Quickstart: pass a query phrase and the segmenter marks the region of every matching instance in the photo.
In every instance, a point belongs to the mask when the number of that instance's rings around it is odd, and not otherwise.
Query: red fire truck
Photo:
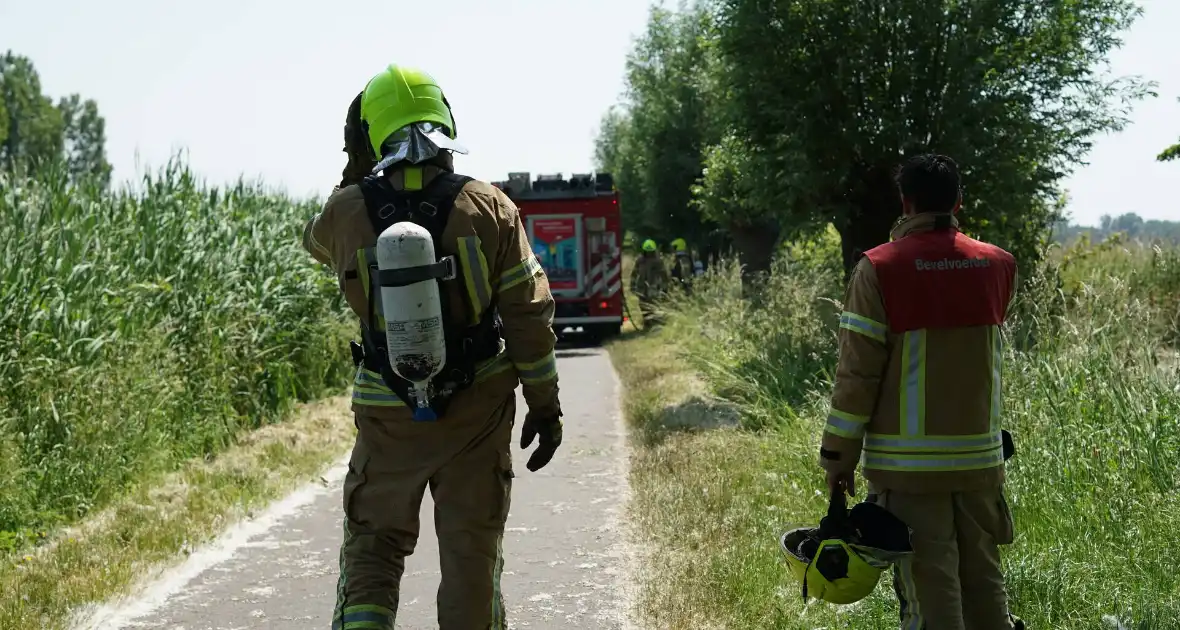
[[[529,173],[509,173],[508,180],[492,183],[505,192],[519,208],[534,252],[545,270],[556,304],[554,328],[559,337],[567,330],[580,328],[590,336],[601,340],[619,334],[624,318],[621,253],[622,230],[618,194],[609,173],[574,174],[567,180],[560,175],[538,175],[534,182]]]

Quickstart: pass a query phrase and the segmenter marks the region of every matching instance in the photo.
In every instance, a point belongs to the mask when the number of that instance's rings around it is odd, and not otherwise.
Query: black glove
[[[533,452],[526,465],[529,471],[535,472],[548,464],[551,460],[562,441],[562,423],[559,414],[539,416],[530,411],[527,415],[522,427],[521,448],[525,449],[529,447],[537,436],[540,436],[538,447]]]
[[[1014,440],[1011,434],[1006,430],[1002,430],[1002,446],[1003,460],[1006,461],[1015,455],[1015,449]]]

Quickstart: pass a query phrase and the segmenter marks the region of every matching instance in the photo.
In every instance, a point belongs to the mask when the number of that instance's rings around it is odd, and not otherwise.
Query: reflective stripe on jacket
[[[935,230],[935,216],[918,214],[895,228],[892,242],[870,251],[856,266],[849,283],[839,324],[840,353],[830,411],[825,427],[822,450],[834,459],[822,458],[825,467],[851,468],[861,458],[866,478],[877,487],[913,491],[959,491],[993,486],[1003,482],[1001,423],[1003,350],[1001,328],[1014,292],[1017,271],[1012,256],[1000,248],[968,238],[957,231],[957,222],[950,218],[949,229]]]
[[[405,407],[404,403],[386,386],[377,372],[359,366],[353,382],[352,402],[357,405],[377,407]],[[483,383],[492,377],[510,370],[512,366],[505,352],[481,363],[476,366],[475,383]]]

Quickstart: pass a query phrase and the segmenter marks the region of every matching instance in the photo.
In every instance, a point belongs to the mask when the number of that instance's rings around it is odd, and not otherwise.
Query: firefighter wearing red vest
[[[912,528],[914,556],[894,565],[894,587],[900,602],[901,628],[919,630],[994,630],[1024,627],[1009,611],[998,546],[1012,543],[1014,526],[1004,493],[1006,441],[1001,426],[1001,330],[1018,281],[1015,260],[1007,251],[961,234],[955,216],[962,202],[959,173],[953,159],[939,155],[921,155],[906,162],[897,175],[904,215],[891,234],[891,242],[867,251],[852,272],[840,321],[840,352],[831,405],[822,440],[820,461],[827,474],[829,489],[855,495],[854,472],[859,459],[869,486],[869,500],[885,507]]]

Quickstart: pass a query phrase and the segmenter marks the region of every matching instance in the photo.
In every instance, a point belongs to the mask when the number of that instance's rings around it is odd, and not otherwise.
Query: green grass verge
[[[214,459],[189,461],[168,477],[149,479],[79,525],[50,535],[40,547],[23,554],[9,554],[0,559],[0,628],[41,628],[52,630],[76,627],[77,615],[91,604],[132,593],[144,577],[176,562],[234,522],[311,480],[346,451],[355,433],[347,397],[338,397],[298,408],[286,422],[254,431]]]
[[[872,597],[854,606],[804,605],[777,547],[777,535],[795,525],[817,523],[825,507],[816,453],[834,362],[833,314],[839,310],[839,276],[822,254],[793,251],[794,257],[779,268],[760,301],[742,301],[736,294],[733,273],[701,284],[692,299],[672,300],[668,325],[655,333],[623,337],[609,348],[626,387],[624,408],[638,439],[632,466],[633,514],[645,546],[639,605],[647,628],[895,629],[898,610],[886,576]],[[1009,491],[1017,527],[1017,542],[1003,550],[1013,609],[1033,627],[1072,630],[1108,627],[1112,619],[1136,630],[1171,630],[1180,618],[1180,577],[1169,558],[1180,543],[1180,422],[1180,376],[1158,358],[1168,335],[1152,291],[1096,266],[1088,270],[1061,268],[1054,263],[1039,271],[1023,295],[1012,325],[1005,369],[1006,425],[1017,435],[1018,456],[1009,463]],[[1157,270],[1161,254],[1126,253]]]

